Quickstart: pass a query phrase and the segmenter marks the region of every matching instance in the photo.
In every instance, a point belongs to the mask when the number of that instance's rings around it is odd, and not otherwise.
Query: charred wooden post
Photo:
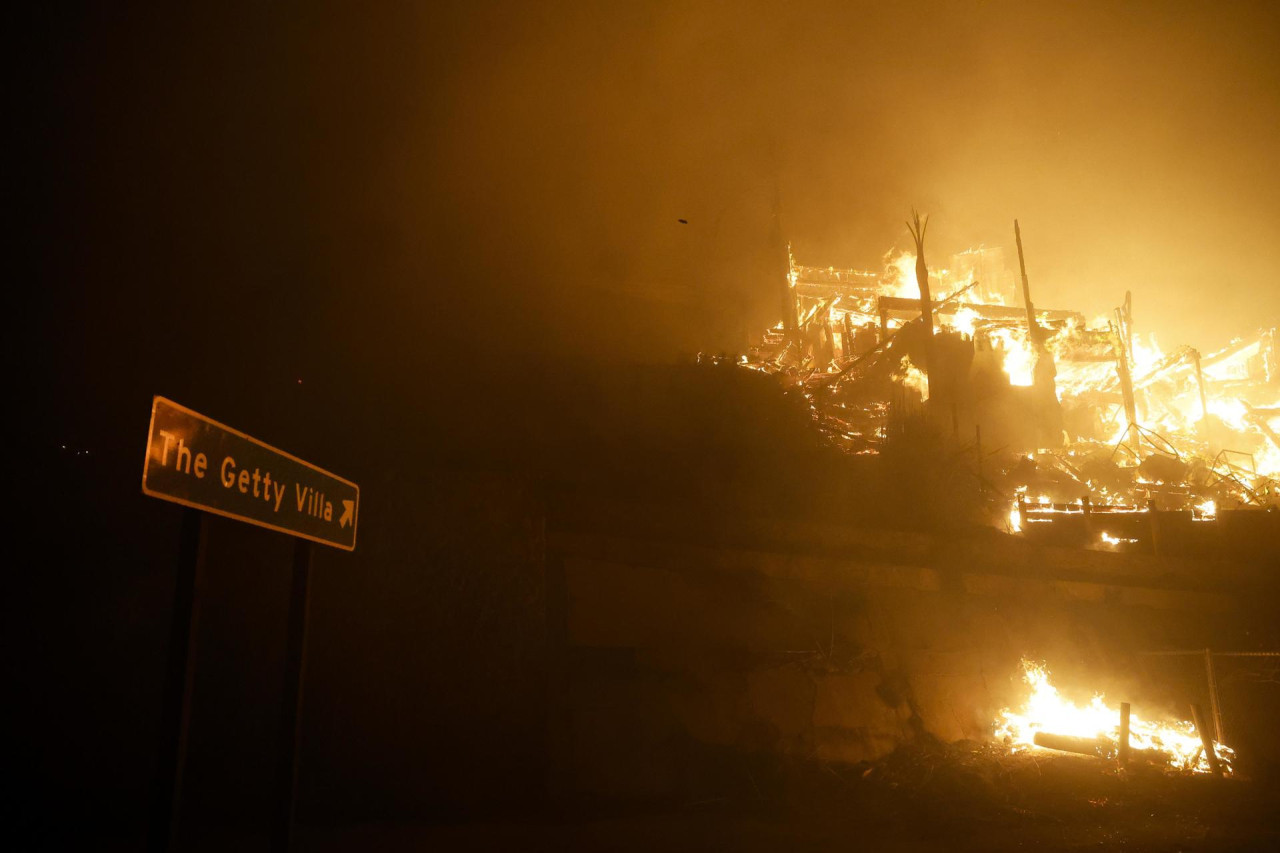
[[[1209,770],[1212,775],[1221,775],[1221,766],[1216,755],[1213,740],[1205,726],[1201,707],[1194,703],[1190,706],[1193,719],[1193,723],[1201,740],[1205,757],[1209,766]]]
[[[1119,329],[1121,318],[1120,310],[1116,309],[1116,323],[1109,322],[1108,326],[1116,361],[1117,374],[1121,389],[1126,421],[1125,440],[1137,425],[1136,404],[1129,364],[1129,354],[1122,335]]]
[[[1021,285],[1028,329],[1028,337],[1038,362],[1042,354],[1047,354],[1043,331],[1036,322],[1035,312],[1029,288],[1029,281],[1026,271],[1022,240],[1018,220],[1014,219],[1015,238],[1018,254],[1021,279]]]
[[[1120,721],[1119,740],[1117,752],[1118,763],[1121,768],[1126,767],[1130,757],[1130,726],[1131,708],[1130,703],[1122,702],[1120,706]]]
[[[1040,416],[1044,433],[1041,442],[1057,444],[1061,442],[1061,413],[1056,393],[1056,367],[1047,346],[1048,332],[1038,324],[1030,291],[1019,223],[1015,218],[1014,223],[1015,237],[1018,253],[1022,291],[1028,331],[1028,338],[1033,354],[1033,386],[1041,408]]]
[[[795,261],[789,243],[787,249],[787,258],[788,262],[784,288],[782,294],[783,326],[787,343],[793,342],[799,338],[799,322],[796,292],[797,274]]]
[[[1190,356],[1192,360],[1202,411],[1202,424],[1207,428],[1209,414],[1203,374],[1201,366],[1201,357],[1200,352],[1196,349],[1190,349]]]
[[[855,338],[848,312],[842,315],[842,357],[846,360],[853,358],[856,354],[855,345]]]
[[[1125,297],[1120,310],[1121,324],[1121,330],[1124,340],[1127,352],[1133,353],[1132,291],[1126,290]]]
[[[1214,727],[1214,739],[1219,742],[1224,741],[1224,733],[1212,653],[1209,648],[1205,648],[1204,655],[1208,692]]]

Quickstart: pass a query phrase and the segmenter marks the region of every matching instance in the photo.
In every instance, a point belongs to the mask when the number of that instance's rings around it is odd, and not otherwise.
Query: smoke
[[[1278,74],[1272,46],[1280,34],[1274,9],[1163,4],[732,4],[496,7],[463,16],[447,74],[402,81],[448,104],[428,114],[410,109],[406,131],[387,140],[383,190],[400,187],[393,219],[406,224],[448,200],[450,244],[495,277],[521,280],[528,290],[500,292],[556,343],[626,356],[662,358],[673,348],[741,347],[743,334],[775,321],[781,240],[789,240],[804,263],[875,268],[887,247],[905,244],[904,214],[914,205],[930,213],[933,264],[976,243],[1012,246],[1012,218],[1022,221],[1036,303],[1102,313],[1134,291],[1138,321],[1170,345],[1183,340],[1208,347],[1278,314],[1276,241]],[[425,35],[439,23],[430,14],[417,22]]]
[[[340,342],[349,352],[313,358],[362,359],[373,372],[421,363],[545,354],[607,360],[668,361],[680,351],[742,349],[749,334],[776,322],[786,241],[806,264],[878,268],[887,249],[908,245],[903,219],[913,206],[931,215],[928,251],[933,265],[975,244],[1012,246],[1012,219],[1021,220],[1035,304],[1102,313],[1132,290],[1139,328],[1206,349],[1280,315],[1276,198],[1280,198],[1279,16],[1273,5],[1070,3],[473,3],[435,4],[100,12],[49,22],[43,139],[47,274],[73,289],[109,276],[111,284],[58,305],[66,338],[92,341],[100,315],[131,292],[169,287],[165,300],[145,300],[143,318],[222,363],[230,349],[259,339],[236,313],[251,303],[289,317],[263,354],[290,380],[303,337]],[[90,344],[67,360],[84,364]]]

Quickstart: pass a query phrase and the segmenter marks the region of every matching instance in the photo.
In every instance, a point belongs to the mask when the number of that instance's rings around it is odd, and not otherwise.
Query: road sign
[[[359,503],[359,487],[353,483],[157,395],[154,400],[141,488],[145,494],[347,550],[355,548]]]

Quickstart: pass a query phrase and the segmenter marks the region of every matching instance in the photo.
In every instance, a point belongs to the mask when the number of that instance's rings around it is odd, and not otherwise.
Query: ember
[[[1078,705],[1064,698],[1052,683],[1048,669],[1042,664],[1023,660],[1023,680],[1030,690],[1027,697],[1017,710],[1003,709],[995,725],[995,735],[1016,752],[1041,748],[1050,748],[1081,752],[1087,751],[1070,743],[1088,742],[1103,757],[1113,756],[1120,741],[1121,710],[1107,704],[1101,694],[1095,694],[1087,705]],[[1129,719],[1129,744],[1134,753],[1154,762],[1174,769],[1202,773],[1210,773],[1210,764],[1193,723],[1182,721],[1156,722],[1142,719],[1135,714]],[[1223,744],[1215,742],[1214,747],[1218,760],[1227,773],[1235,753]]]

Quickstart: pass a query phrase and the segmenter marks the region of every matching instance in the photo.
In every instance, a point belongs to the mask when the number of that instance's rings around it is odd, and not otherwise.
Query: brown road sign
[[[353,483],[160,396],[154,398],[141,488],[145,494],[347,550],[355,548],[359,503],[359,487]]]

